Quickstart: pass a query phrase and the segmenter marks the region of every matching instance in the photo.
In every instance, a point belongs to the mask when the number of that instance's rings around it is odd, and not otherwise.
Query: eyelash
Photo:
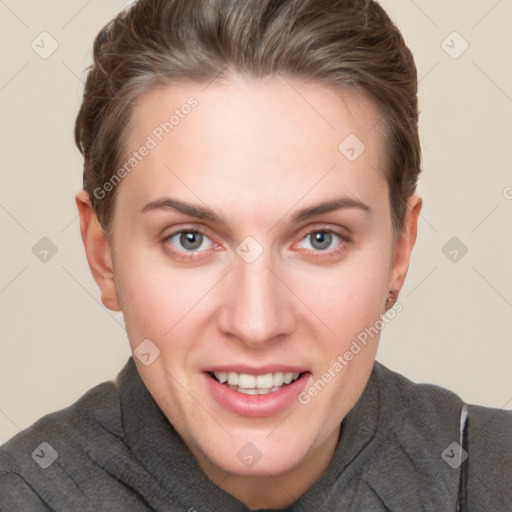
[[[330,228],[315,228],[308,231],[301,236],[298,242],[295,242],[294,245],[302,241],[307,237],[317,233],[327,233],[339,238],[341,240],[334,249],[323,251],[319,250],[301,249],[299,250],[316,253],[314,257],[323,258],[330,258],[336,256],[345,249],[350,240],[347,236],[343,235],[337,231]],[[173,248],[169,242],[175,235],[186,233],[197,233],[209,239],[215,248],[221,247],[219,245],[212,241],[206,232],[198,228],[194,227],[195,228],[181,229],[176,231],[164,237],[163,242],[166,246],[167,250],[173,254],[176,257],[183,260],[195,259],[198,253],[207,251],[181,251]]]

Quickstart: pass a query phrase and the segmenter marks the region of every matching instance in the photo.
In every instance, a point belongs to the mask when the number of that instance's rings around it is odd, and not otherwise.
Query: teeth
[[[258,395],[256,394],[262,395],[275,392],[280,390],[282,386],[274,386],[270,389],[266,388],[261,388],[247,389],[232,385],[227,384],[228,387],[234,391],[236,391],[245,394],[254,395]]]
[[[247,374],[239,374],[238,377],[238,386],[243,388],[246,389],[253,389],[257,387],[256,384],[256,376]]]
[[[253,388],[248,389],[244,388],[238,388],[238,391],[243,393],[245,394],[252,395],[256,395],[258,394],[258,390],[256,389],[251,389]]]
[[[232,372],[224,372],[214,372],[216,379],[223,384],[227,383],[243,393],[252,394],[264,394],[278,390],[284,384],[288,384],[298,379],[300,373],[280,372],[269,373],[257,376],[249,374]]]
[[[284,382],[284,373],[282,372],[276,372],[273,376],[273,383],[272,381],[273,386],[281,386]]]
[[[219,372],[215,374],[220,383],[224,383],[228,381],[228,374],[225,372]]]
[[[273,374],[271,373],[267,373],[269,374],[259,375],[256,378],[256,387],[259,388],[265,388],[270,389],[273,385]],[[243,386],[242,384],[238,384],[242,387],[249,387],[247,386]]]

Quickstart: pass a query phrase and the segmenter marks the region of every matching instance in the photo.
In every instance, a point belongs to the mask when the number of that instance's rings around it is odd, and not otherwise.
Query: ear
[[[102,303],[109,309],[113,311],[120,311],[121,309],[118,301],[115,284],[112,262],[111,252],[107,237],[103,229],[99,223],[91,202],[88,193],[83,190],[77,194],[75,198],[80,218],[80,225],[81,235],[90,269],[93,276],[100,290]]]
[[[393,296],[392,302],[395,301],[403,285],[408,271],[411,254],[417,237],[417,225],[419,216],[422,206],[422,198],[415,194],[409,198],[402,232],[395,244],[394,252],[394,256],[388,284]]]

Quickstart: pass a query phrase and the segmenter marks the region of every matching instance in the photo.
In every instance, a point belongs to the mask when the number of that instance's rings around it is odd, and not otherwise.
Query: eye
[[[301,241],[302,248],[307,249],[312,249],[316,251],[326,251],[330,249],[334,249],[342,240],[341,236],[331,231],[323,230],[319,230],[308,233]]]
[[[212,241],[204,234],[198,231],[192,230],[178,232],[168,237],[167,240],[173,247],[179,250],[189,252],[203,251],[212,247]]]

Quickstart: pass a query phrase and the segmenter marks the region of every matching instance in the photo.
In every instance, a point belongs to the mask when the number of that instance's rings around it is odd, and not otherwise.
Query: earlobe
[[[119,311],[121,310],[117,296],[113,271],[111,251],[106,235],[98,220],[87,192],[81,190],[75,198],[80,218],[80,227],[81,235],[90,269],[93,276],[100,290],[102,303],[109,309],[113,311]]]
[[[406,277],[409,265],[411,255],[417,236],[417,227],[419,215],[422,207],[422,198],[415,194],[409,198],[407,211],[401,236],[397,241],[395,245],[393,265],[390,275],[389,282],[389,290],[393,292],[394,298],[393,303],[395,302],[402,287]]]

